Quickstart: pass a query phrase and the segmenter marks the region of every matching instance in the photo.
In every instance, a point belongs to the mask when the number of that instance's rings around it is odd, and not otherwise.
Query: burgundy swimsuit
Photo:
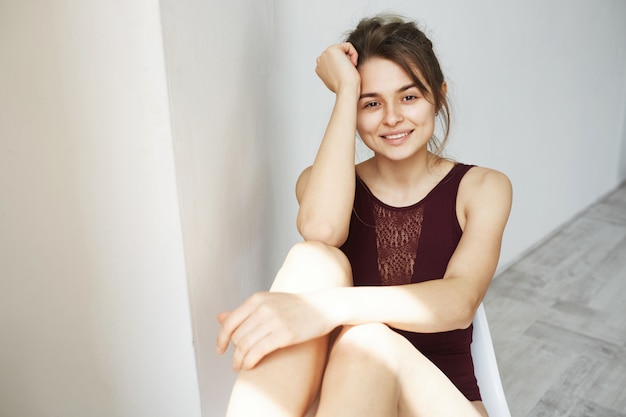
[[[443,278],[448,263],[460,240],[462,233],[456,214],[456,199],[460,181],[471,166],[457,163],[440,183],[421,201],[411,206],[399,208],[387,205],[376,198],[358,176],[348,239],[341,248],[351,262],[355,286],[401,285]],[[473,326],[466,329],[426,334],[393,329],[408,339],[416,348],[436,365],[471,402],[481,398],[475,375],[470,348]]]

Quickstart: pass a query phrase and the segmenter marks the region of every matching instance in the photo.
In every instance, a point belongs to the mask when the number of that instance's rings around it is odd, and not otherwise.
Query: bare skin
[[[425,333],[467,328],[483,298],[497,265],[503,232],[511,206],[511,187],[507,178],[497,171],[475,167],[466,174],[460,184],[456,211],[463,235],[442,279],[409,285],[380,287],[352,287],[351,268],[343,253],[336,248],[346,240],[355,187],[354,142],[357,129],[365,144],[374,151],[374,157],[356,167],[356,171],[378,198],[391,206],[406,206],[421,200],[447,173],[454,163],[428,153],[427,144],[433,133],[436,109],[396,63],[374,57],[356,68],[356,52],[350,43],[331,46],[318,59],[317,74],[336,97],[335,107],[314,164],[303,172],[295,189],[299,203],[298,228],[305,241],[291,250],[270,292],[256,294],[231,312],[221,313],[218,318],[222,326],[217,343],[218,352],[223,353],[229,344],[233,345],[233,368],[240,372],[229,405],[228,416],[264,415],[281,416],[369,416],[487,416],[483,403],[468,401],[441,372],[405,339],[387,327]],[[331,345],[329,335],[336,329],[341,329]]]

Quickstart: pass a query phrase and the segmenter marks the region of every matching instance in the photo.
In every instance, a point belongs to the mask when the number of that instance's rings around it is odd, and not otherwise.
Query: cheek
[[[357,122],[356,127],[358,132],[361,137],[370,133],[378,127],[379,123],[375,114],[357,113]]]
[[[428,124],[434,123],[435,113],[434,106],[428,103],[423,105],[415,106],[409,109],[406,115],[412,119],[421,123]]]

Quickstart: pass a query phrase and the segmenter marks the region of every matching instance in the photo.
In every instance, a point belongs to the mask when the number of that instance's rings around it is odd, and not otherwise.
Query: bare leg
[[[260,365],[249,371],[241,371],[236,381],[230,399],[227,416],[232,417],[249,416],[302,417],[319,391],[327,356],[328,344],[328,337],[323,337],[309,342],[276,351],[261,361]],[[352,285],[350,263],[339,250],[316,242],[304,242],[294,246],[287,257],[272,286],[271,291],[298,293],[314,291],[332,287]]]
[[[393,342],[387,335],[388,329],[384,324],[368,324],[344,328],[334,343],[330,353],[322,387],[319,407],[316,417],[337,416],[347,417],[354,416],[396,416],[399,393],[399,388],[395,372],[399,365],[395,356],[386,354],[394,349]]]
[[[368,324],[345,328],[337,339],[331,350],[323,381],[317,417],[336,416],[348,417],[385,416],[413,417],[420,416],[450,416],[485,417],[486,413],[480,412],[475,404],[468,401],[439,369],[413,347],[407,340],[382,324]]]

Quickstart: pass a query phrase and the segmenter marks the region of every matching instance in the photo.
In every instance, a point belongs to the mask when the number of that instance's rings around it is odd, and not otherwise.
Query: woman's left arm
[[[512,195],[510,182],[502,173],[482,168],[472,168],[461,182],[457,204],[457,212],[463,231],[462,238],[449,262],[443,278],[421,283],[394,286],[344,287],[303,294],[257,293],[232,312],[220,314],[218,318],[222,324],[217,343],[218,353],[224,352],[231,340],[235,346],[234,369],[251,369],[268,354],[280,348],[300,343],[326,334],[337,326],[370,323],[384,323],[399,329],[427,333],[467,328],[484,296],[497,266],[503,232],[510,212]]]
[[[324,297],[327,305],[342,305],[333,321],[343,324],[359,324],[371,322],[382,322],[398,329],[426,333],[466,328],[470,325],[495,272],[498,262],[504,229],[510,213],[512,198],[512,189],[508,178],[502,173],[484,168],[475,167],[468,171],[460,185],[457,203],[457,212],[463,232],[462,238],[449,262],[443,279],[397,286],[342,288],[333,289],[324,294],[314,294],[313,296]]]

